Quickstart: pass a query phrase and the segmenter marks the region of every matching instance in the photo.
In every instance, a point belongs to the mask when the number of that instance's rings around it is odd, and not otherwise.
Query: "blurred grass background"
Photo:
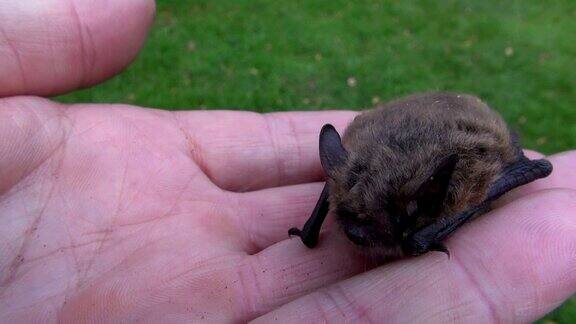
[[[499,111],[522,136],[524,146],[547,153],[576,148],[576,0],[549,1],[465,1],[301,1],[227,0],[211,1],[159,0],[157,18],[146,46],[139,57],[124,73],[101,85],[57,98],[65,102],[119,102],[166,109],[239,109],[263,112],[293,110],[340,109],[361,109],[409,93],[430,90],[448,90],[468,92],[478,95]],[[576,323],[576,302],[572,300],[544,320],[562,323]]]

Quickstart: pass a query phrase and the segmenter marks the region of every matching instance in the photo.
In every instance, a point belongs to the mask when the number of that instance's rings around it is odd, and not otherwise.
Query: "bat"
[[[430,251],[449,253],[442,241],[466,222],[489,210],[491,203],[510,190],[549,175],[552,171],[552,164],[545,159],[531,160],[524,155],[517,135],[511,131],[501,117],[478,98],[472,95],[442,92],[434,92],[407,96],[359,114],[349,125],[342,138],[331,124],[322,126],[319,141],[319,152],[321,164],[327,179],[314,210],[302,229],[291,228],[288,234],[299,236],[306,247],[312,248],[317,245],[321,227],[328,213],[333,214],[345,235],[353,243],[374,257],[386,259],[420,255]]]

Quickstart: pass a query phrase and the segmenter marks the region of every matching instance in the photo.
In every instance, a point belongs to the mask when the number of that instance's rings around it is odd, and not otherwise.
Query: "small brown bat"
[[[470,95],[440,92],[419,94],[402,98],[358,115],[348,127],[342,139],[332,125],[324,125],[320,134],[319,147],[321,164],[328,178],[311,216],[302,229],[292,228],[288,234],[300,236],[306,247],[313,248],[318,242],[320,228],[328,212],[332,212],[349,240],[381,260],[436,251],[448,252],[442,241],[468,220],[487,211],[492,202],[510,190],[551,174],[552,166],[548,160],[530,160],[524,155],[518,140],[500,116],[479,99]]]

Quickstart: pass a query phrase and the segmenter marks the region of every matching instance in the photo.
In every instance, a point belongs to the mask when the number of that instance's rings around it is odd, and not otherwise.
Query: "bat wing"
[[[440,242],[474,216],[487,211],[491,202],[497,199],[509,191],[515,188],[547,176],[552,172],[552,164],[548,161],[543,159],[537,160],[530,160],[524,156],[520,149],[518,160],[504,169],[500,177],[492,185],[489,190],[487,197],[482,203],[456,215],[442,219],[414,233],[410,239],[404,243],[406,251],[414,255],[422,254],[433,250],[447,252],[447,250]]]
[[[329,208],[328,195],[329,197],[329,187],[327,181],[323,189],[321,194],[311,215],[301,230],[297,228],[291,228],[288,232],[289,235],[295,235],[300,237],[302,241],[308,248],[312,248],[316,246],[318,242],[321,227],[327,215]]]

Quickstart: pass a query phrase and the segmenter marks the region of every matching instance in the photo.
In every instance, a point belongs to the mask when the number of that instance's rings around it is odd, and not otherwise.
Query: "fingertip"
[[[89,50],[90,44],[94,47],[93,58],[89,57],[90,54],[85,51],[85,59],[93,61],[85,63],[93,69],[87,71],[86,79],[81,87],[89,86],[109,78],[120,72],[134,60],[147,39],[148,32],[154,20],[156,9],[155,0],[125,0],[112,2],[90,1],[81,1],[77,3],[78,18],[83,26],[82,37],[81,41],[86,42],[84,46]]]
[[[0,56],[0,96],[29,95],[55,95],[82,87],[86,87],[100,82],[118,73],[128,65],[136,56],[143,44],[155,13],[155,2],[151,0],[92,1],[88,0],[64,1],[31,0],[6,3],[0,3],[0,27],[7,42],[0,43],[0,49],[5,55]]]
[[[542,153],[535,151],[527,149],[524,149],[523,151],[526,157],[532,160],[539,159],[541,159],[545,157]]]
[[[576,168],[574,167],[576,164],[576,151],[568,151],[566,152],[558,153],[544,158],[546,162],[541,162],[544,164],[549,164],[550,174],[543,178],[520,187],[508,193],[496,202],[494,206],[501,206],[533,193],[553,188],[557,188],[576,189]],[[526,154],[529,158],[534,160],[543,158],[543,156],[530,155]]]

